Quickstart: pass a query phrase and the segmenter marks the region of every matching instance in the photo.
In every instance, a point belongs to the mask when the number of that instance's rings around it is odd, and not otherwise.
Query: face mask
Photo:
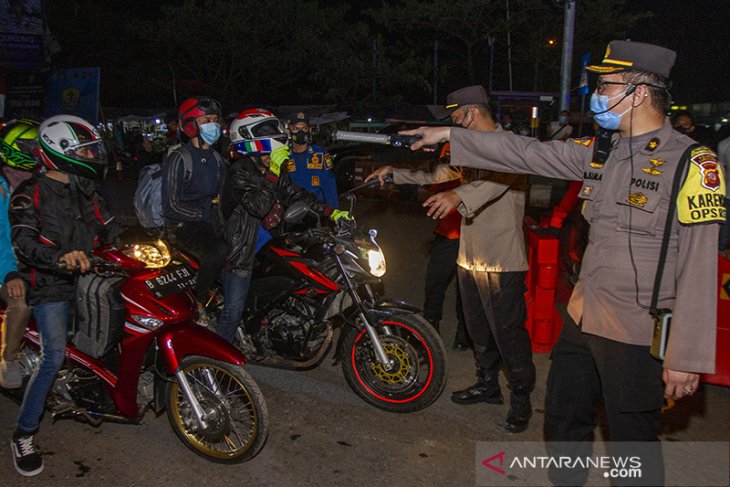
[[[687,134],[688,132],[688,128],[682,125],[679,125],[675,127],[676,128],[674,129],[683,134]]]
[[[309,132],[299,131],[297,132],[292,132],[291,135],[291,139],[293,143],[303,145],[308,143],[309,139]]]
[[[628,95],[620,94],[610,98],[605,95],[600,95],[594,92],[591,97],[590,104],[590,110],[594,113],[593,117],[600,127],[609,130],[617,130],[623,116],[634,107],[631,107],[619,114],[609,111],[624,99]],[[624,97],[611,107],[609,107],[609,101],[620,96]]]
[[[565,124],[567,120],[566,116],[562,115],[558,117],[558,122],[560,125],[564,125]]]
[[[468,129],[471,124],[472,124],[474,120],[473,116],[472,119],[467,123],[465,123],[466,120],[469,112],[466,112],[459,125],[463,128]]]
[[[199,126],[200,136],[205,143],[209,145],[215,144],[219,139],[221,135],[221,126],[217,123],[207,123]]]

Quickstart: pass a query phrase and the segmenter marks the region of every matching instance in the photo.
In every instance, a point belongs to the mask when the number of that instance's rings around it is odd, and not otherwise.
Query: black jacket
[[[123,228],[107,210],[100,193],[87,190],[88,195],[78,189],[74,183],[66,184],[41,174],[23,182],[12,195],[10,210],[13,243],[19,262],[19,271],[30,285],[29,304],[34,305],[48,302],[70,300],[74,298],[74,276],[56,271],[56,265],[62,255],[74,250],[80,250],[90,255],[90,251],[101,244],[108,243],[122,232]]]
[[[221,209],[225,222],[224,236],[229,247],[227,261],[227,267],[242,276],[248,276],[253,266],[258,230],[264,220],[276,220],[274,213],[283,213],[289,205],[297,201],[301,201],[311,206],[311,208],[325,216],[329,216],[334,209],[321,201],[313,194],[306,191],[292,183],[288,175],[284,170],[279,178],[268,170],[263,175],[252,158],[247,157],[234,162],[228,170],[221,197]],[[281,207],[279,211],[277,201]]]

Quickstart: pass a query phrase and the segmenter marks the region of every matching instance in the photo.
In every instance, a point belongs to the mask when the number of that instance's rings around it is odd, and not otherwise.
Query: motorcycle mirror
[[[287,209],[284,215],[284,221],[288,223],[299,223],[309,211],[308,207],[305,203],[301,202],[295,202]]]

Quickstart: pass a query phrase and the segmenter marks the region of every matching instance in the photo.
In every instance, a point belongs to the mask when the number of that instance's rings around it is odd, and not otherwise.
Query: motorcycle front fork
[[[206,413],[202,408],[183,370],[179,370],[175,375],[186,398],[192,410],[194,417],[202,429],[205,429],[209,426],[206,420]],[[217,382],[210,371],[206,369],[203,372],[209,390],[222,399],[222,394]]]
[[[344,277],[348,288],[348,292],[358,308],[358,319],[365,329],[373,345],[376,357],[386,371],[390,370],[395,365],[395,361],[389,359],[384,347],[375,327],[367,317],[366,307],[339,256],[335,255],[342,274]],[[385,329],[386,334],[390,334],[390,330]]]

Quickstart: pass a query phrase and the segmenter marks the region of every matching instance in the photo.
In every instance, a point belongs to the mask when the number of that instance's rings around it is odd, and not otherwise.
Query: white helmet
[[[269,154],[277,148],[287,145],[288,137],[283,125],[271,112],[260,108],[242,111],[230,125],[230,132],[231,144],[238,155],[245,156],[263,154]]]

